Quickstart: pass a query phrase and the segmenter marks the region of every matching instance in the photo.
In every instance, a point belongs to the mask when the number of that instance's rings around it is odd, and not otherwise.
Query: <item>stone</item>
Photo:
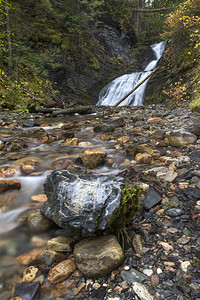
[[[62,261],[58,264],[49,271],[48,276],[49,281],[54,284],[64,279],[65,279],[72,273],[76,270],[76,266],[73,258]]]
[[[57,252],[53,250],[42,250],[37,257],[37,261],[40,267],[40,269],[47,270],[49,270],[54,265],[57,263],[59,263],[67,258],[66,255]]]
[[[46,217],[41,213],[40,209],[36,209],[36,210],[31,211],[26,214],[26,216],[27,224],[32,232],[39,233],[43,232],[51,228],[53,224],[53,222]]]
[[[18,180],[11,179],[7,179],[5,180],[1,180],[0,183],[0,193],[3,193],[9,190],[20,190],[21,188],[21,182]]]
[[[53,171],[47,178],[44,184],[44,189],[48,199],[44,204],[41,210],[44,215],[52,220],[61,227],[68,229],[69,226],[79,231],[83,235],[87,236],[92,234],[99,230],[104,230],[107,224],[116,208],[120,206],[121,196],[121,187],[124,182],[124,179],[120,177],[113,178],[109,176],[100,176],[83,174],[79,176],[72,174],[67,171]]]
[[[119,138],[118,137],[117,141],[122,144],[129,142],[131,142],[131,138],[128,136],[123,136]]]
[[[167,215],[171,217],[175,217],[179,216],[183,214],[183,210],[178,208],[171,208],[167,210],[166,213]]]
[[[137,234],[135,234],[133,238],[133,239],[132,243],[136,253],[141,255],[142,253],[143,255],[143,247],[144,249],[141,236]]]
[[[40,194],[36,195],[33,195],[31,198],[31,200],[36,202],[43,203],[48,200],[47,199],[47,198],[45,194]]]
[[[125,151],[126,155],[131,156],[135,156],[136,152],[136,145],[132,144],[129,144],[125,146]]]
[[[158,285],[160,280],[159,281],[159,276],[156,274],[152,274],[150,277],[151,284],[154,286],[157,286]]]
[[[182,130],[176,130],[172,131],[168,131],[166,134],[166,136],[168,140],[170,145],[174,147],[181,147],[186,146],[190,144],[194,144],[196,142],[197,138],[195,135],[189,132]]]
[[[57,139],[57,137],[52,135],[47,134],[46,136],[39,139],[38,141],[39,143],[48,144],[56,141]]]
[[[152,185],[151,187],[150,185],[149,190],[145,199],[143,203],[144,208],[148,210],[152,208],[154,206],[161,202],[162,198],[162,197],[156,190]]]
[[[105,276],[109,274],[123,263],[124,255],[121,247],[118,242],[116,237],[113,235],[107,235],[109,236],[104,236],[90,240],[83,240],[75,245],[73,254],[75,259],[76,267],[82,272],[84,276],[91,278]]]
[[[10,191],[12,192],[8,192],[4,194],[0,195],[0,209],[3,213],[4,212],[8,211],[14,202],[14,201],[16,198],[16,192],[14,191]]]
[[[65,158],[57,160],[52,163],[51,168],[53,170],[65,170],[70,166],[73,164],[72,160]]]
[[[142,300],[154,300],[154,297],[149,293],[147,289],[143,284],[136,282],[134,282],[132,286],[132,288],[135,294]]]
[[[159,140],[160,140],[164,139],[166,131],[164,130],[158,130],[154,131],[154,133],[152,135],[152,139]]]
[[[172,251],[173,249],[173,247],[171,245],[166,242],[160,241],[156,242],[161,246],[162,246],[164,250],[168,251]]]
[[[32,263],[34,261],[35,261],[39,254],[40,254],[41,250],[40,248],[35,248],[37,249],[33,249],[28,252],[27,252],[23,254],[22,254],[16,258],[17,262],[23,265],[28,265]]]
[[[40,163],[36,160],[27,160],[23,162],[21,166],[21,169],[22,173],[27,174],[27,175],[32,173],[38,170],[39,164]]]
[[[135,159],[137,162],[142,163],[152,163],[154,159],[153,158],[151,154],[145,153],[138,153],[137,155],[136,153]]]
[[[75,138],[69,138],[65,140],[62,144],[62,146],[77,146],[79,142],[79,139],[74,137]]]
[[[136,282],[141,283],[145,281],[148,281],[149,280],[148,276],[132,268],[131,269],[127,271],[125,270],[121,271],[121,275],[123,279],[124,280],[128,282],[128,283],[132,283]]]
[[[59,298],[58,297],[66,295],[65,296],[65,299],[68,298],[67,295],[68,293],[72,294],[72,290],[74,294],[74,288],[76,287],[76,283],[75,281],[68,278],[67,279],[54,285],[54,288],[50,287],[50,298],[54,298],[54,300],[56,296],[57,297],[56,299],[59,300],[63,300],[63,298]]]
[[[34,120],[25,120],[22,125],[24,126],[22,127],[36,127],[40,126],[40,124],[35,122]]]
[[[94,168],[103,162],[107,155],[108,154],[104,151],[96,149],[92,149],[94,150],[85,150],[83,153],[81,158],[83,162],[84,166],[91,168]]]
[[[147,121],[147,123],[158,123],[162,121],[162,119],[158,117],[153,117],[155,118],[149,118]]]
[[[39,295],[40,283],[38,282],[33,282],[29,283],[25,282],[19,283],[21,284],[16,285],[14,293],[14,297],[21,297],[22,299],[31,300],[35,300],[37,299]]]
[[[186,273],[187,272],[190,267],[191,269],[191,265],[190,261],[181,261],[180,268],[181,266],[182,271]]]
[[[38,271],[38,268],[37,268],[33,266],[29,266],[29,267],[25,269],[23,273],[23,277],[22,282],[32,282],[35,278]]]
[[[80,147],[86,147],[94,145],[90,142],[88,141],[83,142],[85,141],[81,142],[79,142],[78,145]]]
[[[95,126],[93,130],[95,131],[93,132],[99,133],[103,133],[114,132],[115,130],[115,126],[113,125],[101,124],[96,126]]]
[[[5,178],[11,177],[15,175],[16,173],[20,171],[18,167],[10,166],[7,166],[0,168],[0,177]]]
[[[50,249],[56,251],[68,252],[72,252],[72,249],[70,245],[72,244],[73,240],[73,239],[69,237],[59,236],[57,237],[52,239],[48,241],[47,245],[48,249]]]

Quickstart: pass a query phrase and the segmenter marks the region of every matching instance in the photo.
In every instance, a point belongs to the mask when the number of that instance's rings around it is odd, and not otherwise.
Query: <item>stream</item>
[[[84,116],[75,115],[64,119],[60,118],[37,120],[38,125],[34,127],[23,127],[23,122],[15,122],[0,127],[1,137],[1,143],[8,145],[6,150],[1,151],[0,161],[1,161],[0,169],[7,167],[13,167],[18,170],[12,177],[0,178],[0,181],[7,180],[18,180],[21,184],[21,190],[9,190],[0,194],[0,202],[2,210],[0,214],[0,234],[1,238],[0,245],[0,251],[1,255],[0,264],[0,277],[5,281],[16,273],[16,265],[14,262],[14,258],[28,250],[35,247],[34,234],[27,233],[26,229],[18,226],[18,219],[28,211],[42,206],[42,203],[32,200],[32,196],[43,194],[43,184],[47,176],[52,170],[52,164],[61,159],[67,159],[71,170],[75,169],[78,172],[88,172],[85,168],[77,162],[83,151],[87,149],[99,149],[107,151],[107,160],[106,164],[90,171],[96,174],[116,174],[130,163],[121,149],[117,150],[112,146],[117,143],[115,139],[111,137],[107,140],[101,139],[99,134],[96,134],[93,130],[94,126],[99,124],[99,118],[97,113]],[[31,174],[25,174],[21,171],[22,161],[37,161],[37,168]],[[73,134],[78,140],[77,145],[64,145],[65,136]],[[25,144],[27,148],[22,149],[19,151],[13,151],[11,146],[16,143],[21,143]],[[46,136],[55,137],[55,141],[49,143],[41,142],[41,138],[45,138]],[[47,241],[50,237],[50,233],[43,233],[41,237]],[[8,201],[10,203],[4,204]]]

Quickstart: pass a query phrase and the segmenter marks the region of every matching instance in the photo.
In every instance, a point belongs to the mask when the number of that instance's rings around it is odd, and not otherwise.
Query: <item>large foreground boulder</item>
[[[125,180],[121,177],[115,178],[108,176],[102,176],[88,175],[84,174],[79,176],[71,174],[67,171],[53,171],[47,178],[44,184],[44,189],[48,199],[44,204],[41,210],[44,215],[55,222],[59,226],[67,229],[70,227],[77,229],[84,236],[89,236],[100,230],[104,230],[115,210],[120,206],[121,200],[121,188]]]

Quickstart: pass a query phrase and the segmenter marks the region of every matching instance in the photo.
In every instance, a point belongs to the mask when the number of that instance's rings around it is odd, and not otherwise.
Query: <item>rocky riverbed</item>
[[[9,115],[1,115],[0,132],[1,163],[0,170],[0,202],[1,212],[0,217],[1,231],[0,254],[1,300],[8,300],[16,296],[15,300],[50,299],[55,300],[68,299],[159,299],[200,299],[200,273],[199,269],[200,247],[200,114],[191,112],[186,106],[173,109],[160,105],[138,107],[126,106],[118,108],[108,107],[94,107],[91,115],[60,116],[50,119],[51,115],[35,114],[25,116],[17,114]],[[139,212],[129,224],[115,236],[106,234],[97,239],[82,239],[80,235],[58,227],[40,213],[40,209],[46,200],[43,188],[43,183],[52,170],[67,170],[74,174],[90,174],[125,177],[142,188]]]

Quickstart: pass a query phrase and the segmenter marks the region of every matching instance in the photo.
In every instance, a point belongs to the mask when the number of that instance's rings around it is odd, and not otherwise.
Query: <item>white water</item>
[[[99,100],[97,104],[98,105],[113,106],[132,90],[135,86],[151,73],[155,68],[159,59],[160,59],[164,51],[166,42],[161,42],[150,47],[153,49],[156,59],[152,61],[148,64],[143,72],[135,72],[131,74],[126,74],[122,76],[117,78],[110,83],[102,89],[99,95]],[[142,105],[143,101],[144,93],[148,82],[150,78],[149,78],[134,92],[121,103],[118,105],[121,106],[127,104]]]

